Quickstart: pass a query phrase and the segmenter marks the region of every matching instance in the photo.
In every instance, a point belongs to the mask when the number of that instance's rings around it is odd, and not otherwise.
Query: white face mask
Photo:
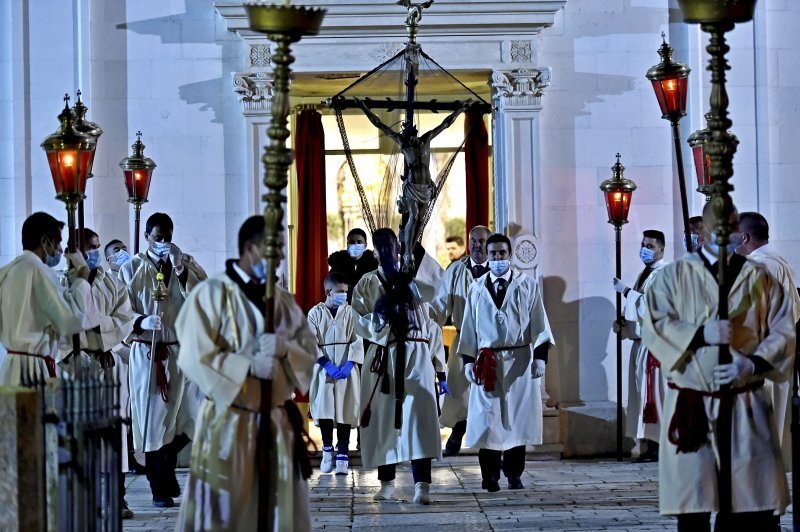
[[[332,306],[339,307],[346,303],[347,299],[347,292],[332,292],[329,297]]]
[[[152,249],[153,253],[159,257],[163,257],[168,254],[170,247],[168,243],[164,242],[155,242],[155,243]]]
[[[353,258],[356,259],[360,258],[366,250],[366,244],[349,244],[347,247],[348,254]]]
[[[510,266],[510,260],[489,260],[488,264],[491,271],[494,275],[499,277],[506,273]]]
[[[101,261],[100,249],[92,249],[87,251],[87,256],[86,260],[87,266],[91,269],[96,269],[100,265]]]
[[[113,261],[115,265],[120,266],[129,260],[130,257],[127,251],[122,249],[114,254],[114,259]]]

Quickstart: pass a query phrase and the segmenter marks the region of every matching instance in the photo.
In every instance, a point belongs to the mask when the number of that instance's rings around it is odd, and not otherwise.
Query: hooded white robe
[[[654,280],[666,264],[662,259],[652,266],[653,270],[638,290],[631,289],[625,298],[624,305],[624,317],[628,325],[626,333],[629,339],[633,340],[629,361],[628,400],[626,410],[626,435],[631,438],[642,439],[659,442],[665,384],[660,368],[654,368],[656,405],[659,423],[644,423],[643,415],[646,402],[647,368],[647,360],[648,350],[641,340],[641,321],[645,311],[646,303],[644,296]]]
[[[316,338],[317,347],[316,358],[325,357],[338,367],[342,367],[348,361],[361,365],[364,361],[363,340],[355,334],[354,324],[358,317],[347,303],[339,307],[335,317],[323,302],[310,309],[308,316],[308,323]],[[310,413],[314,420],[331,419],[337,424],[345,424],[355,427],[359,425],[361,384],[361,370],[355,365],[347,379],[332,379],[320,364],[315,364],[310,389]]]
[[[708,346],[692,351],[687,348],[702,324],[718,316],[718,284],[698,253],[692,253],[665,267],[646,292],[647,309],[642,324],[642,340],[659,361],[667,382],[677,387],[713,393],[719,390],[713,379],[713,371],[718,363],[718,346]],[[734,394],[732,417],[732,509],[734,513],[776,510],[782,514],[788,501],[788,492],[769,393],[762,387]],[[743,355],[756,355],[771,365],[772,371],[749,378],[746,384],[756,384],[764,379],[782,380],[792,361],[785,348],[794,334],[791,309],[783,289],[774,283],[764,269],[751,261],[746,261],[731,287],[729,298],[729,317],[732,327],[731,349]],[[718,451],[714,429],[719,410],[719,399],[712,396],[702,396],[710,432],[708,442],[695,453],[677,453],[677,447],[668,440],[670,422],[675,414],[679,391],[668,386],[665,395],[659,453],[659,480],[660,512],[667,515],[718,511],[719,506],[717,489]]]
[[[410,331],[408,337],[422,341],[406,341],[405,394],[402,405],[402,427],[395,429],[395,382],[394,375],[396,355],[395,339],[388,324],[379,329],[373,322],[375,304],[385,293],[380,280],[382,269],[364,275],[353,290],[352,307],[359,318],[356,324],[356,334],[371,342],[366,353],[361,378],[361,410],[365,410],[379,376],[370,370],[380,347],[385,349],[390,387],[389,394],[382,393],[379,384],[371,403],[371,420],[368,426],[361,428],[361,456],[365,469],[417,459],[441,457],[441,444],[437,405],[435,373],[445,369],[441,329],[429,316],[428,303],[419,302],[416,314],[419,330]],[[426,283],[431,278],[421,274],[421,267],[416,280],[419,293],[433,295],[432,285]]]
[[[260,400],[260,380],[250,375],[251,360],[258,348],[258,338],[264,331],[263,314],[257,306],[250,302],[236,283],[223,272],[199,285],[189,296],[178,317],[176,328],[181,344],[178,364],[188,379],[197,384],[206,397],[201,407],[194,439],[190,471],[177,529],[186,531],[203,530],[251,531],[256,528],[259,493],[256,447]],[[273,448],[270,486],[275,506],[273,531],[306,531],[311,529],[307,483],[296,470],[293,461],[294,432],[283,405],[295,388],[305,393],[308,389],[315,358],[316,344],[305,317],[289,293],[276,285],[275,302],[275,334],[281,338],[286,354],[275,367],[272,382],[271,428]]]
[[[173,440],[176,435],[182,433],[190,435],[194,432],[193,419],[197,413],[189,412],[189,403],[184,378],[177,365],[178,342],[175,330],[175,322],[179,311],[187,295],[198,283],[206,278],[205,272],[189,255],[183,254],[184,266],[187,273],[186,287],[182,286],[175,271],[171,274],[168,286],[169,297],[158,304],[153,297],[158,270],[151,256],[145,251],[137,254],[121,266],[119,274],[128,291],[134,316],[134,320],[158,313],[162,315],[162,328],[158,331],[145,330],[138,336],[132,333],[129,338],[131,348],[129,358],[129,385],[134,446],[137,451],[149,452],[156,451]],[[149,355],[154,332],[158,342],[168,343],[169,356],[165,363],[168,381],[169,403],[163,400],[157,384],[155,363],[151,374]],[[143,442],[148,390],[151,396],[147,442]]]
[[[533,349],[545,343],[554,344],[538,283],[535,279],[514,269],[502,305],[498,309],[486,284],[491,281],[491,274],[484,275],[469,288],[457,353],[477,359],[480,349],[493,348],[496,362],[496,379],[494,392],[486,392],[483,386],[470,384],[469,409],[465,446],[504,451],[518,446],[542,444],[543,435],[543,415],[540,378],[532,379]]]
[[[25,251],[0,270],[0,341],[7,350],[52,357],[57,360],[59,336],[77,333],[98,326],[99,319],[91,293],[91,286],[83,278],[78,278],[67,288],[62,287],[55,272],[44,264],[40,258],[29,250]],[[48,376],[47,364],[42,358],[9,354],[5,358],[0,369],[0,385],[20,385],[23,373],[32,376]]]

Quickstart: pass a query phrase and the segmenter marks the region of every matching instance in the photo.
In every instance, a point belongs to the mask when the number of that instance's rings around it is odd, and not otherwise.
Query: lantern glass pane
[[[706,178],[705,175],[705,171],[703,162],[704,160],[704,151],[702,145],[696,145],[692,147],[693,160],[694,162],[695,171],[698,187],[704,187]]]
[[[61,184],[61,192],[66,193],[73,193],[78,189],[79,183],[79,167],[80,163],[76,150],[62,150],[57,152],[57,158]]]

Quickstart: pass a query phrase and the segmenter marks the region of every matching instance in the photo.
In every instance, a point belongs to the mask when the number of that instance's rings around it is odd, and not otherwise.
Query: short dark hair
[[[688,221],[690,225],[703,222],[703,217],[701,216],[691,216]]]
[[[240,256],[244,251],[245,245],[250,242],[254,243],[258,243],[263,240],[265,228],[265,220],[263,216],[259,215],[255,215],[246,219],[240,228],[238,234],[238,248]]]
[[[486,242],[487,250],[489,245],[493,243],[505,243],[507,246],[510,254],[512,250],[511,240],[507,236],[500,233],[494,233],[488,238]]]
[[[349,282],[347,276],[342,272],[335,270],[331,270],[326,276],[324,280],[324,286],[326,287],[333,286],[339,284],[344,284],[349,286]]]
[[[462,237],[460,236],[448,236],[446,239],[446,243],[449,243],[454,242],[460,246],[464,246],[464,241]]]
[[[145,232],[149,235],[156,226],[160,228],[162,231],[172,233],[174,230],[173,220],[165,213],[156,212],[149,217],[146,222],[146,228]]]
[[[396,254],[399,252],[400,246],[397,236],[391,228],[378,228],[372,235],[372,239],[373,245],[379,256],[379,263],[383,269],[385,275],[392,277],[398,273],[396,269]]]
[[[359,228],[353,228],[348,232],[347,237],[349,239],[351,235],[356,234],[362,236],[362,237],[366,243],[367,239],[367,235],[365,231],[363,229]]]
[[[23,250],[33,250],[39,247],[43,237],[47,238],[52,241],[59,236],[65,224],[52,216],[44,212],[35,212],[28,217],[23,223],[21,233]]]
[[[769,240],[769,226],[767,221],[764,216],[759,213],[751,211],[739,213],[740,232],[745,232],[749,234],[755,239],[762,242],[765,242]]]
[[[643,237],[652,238],[656,240],[658,244],[664,247],[665,245],[665,237],[663,232],[659,230],[655,230],[649,229],[651,230],[643,230]]]
[[[114,239],[107,243],[104,249],[105,256],[107,257],[114,253],[112,253],[108,251],[112,250],[115,245],[120,244],[124,246],[124,244],[121,240],[117,239]]]
[[[99,238],[98,234],[92,230],[88,228],[83,228],[82,231],[79,227],[76,231],[76,236],[78,236],[78,241],[84,243],[88,240],[95,237]],[[68,247],[72,248],[72,242],[70,238],[68,241]]]

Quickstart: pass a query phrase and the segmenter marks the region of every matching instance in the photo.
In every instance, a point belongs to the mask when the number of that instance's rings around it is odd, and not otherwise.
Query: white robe
[[[188,379],[197,384],[207,398],[202,405],[195,434],[190,471],[177,529],[186,531],[203,530],[255,531],[259,496],[256,447],[260,399],[260,380],[249,375],[251,360],[258,346],[257,340],[264,330],[263,314],[226,274],[222,273],[199,285],[189,296],[178,317],[177,330],[181,345],[178,363]],[[272,385],[271,429],[273,449],[270,486],[275,504],[273,531],[306,531],[311,529],[307,485],[295,468],[293,461],[294,433],[283,405],[295,387],[305,393],[308,388],[314,363],[315,341],[305,317],[291,295],[279,286],[275,289],[275,329],[286,349],[286,356],[276,365]]]
[[[785,289],[792,308],[792,314],[795,324],[800,318],[800,300],[794,280],[792,269],[788,262],[778,254],[767,244],[755,250],[747,256],[747,258],[761,264],[779,285]],[[780,382],[768,381],[764,385],[772,396],[774,411],[779,438],[784,449],[784,458],[791,458],[791,453],[789,449],[790,437],[789,431],[790,425],[787,421],[790,417],[789,411],[791,407],[788,399],[791,392],[791,373],[794,369],[790,367],[785,381]],[[787,356],[794,356],[796,338],[787,347]]]
[[[644,295],[651,285],[653,281],[666,264],[662,259],[653,266],[653,270],[638,291],[631,289],[625,298],[624,307],[624,317],[628,324],[626,336],[633,341],[629,361],[628,400],[626,410],[626,435],[631,438],[648,440],[658,442],[660,433],[660,422],[662,415],[665,384],[660,368],[654,368],[656,404],[659,423],[644,423],[643,414],[646,401],[647,369],[647,361],[648,349],[641,341],[641,320],[644,315],[646,304]]]
[[[443,396],[440,421],[441,426],[452,427],[457,423],[467,419],[469,394],[469,384],[464,375],[462,362],[456,351],[458,345],[468,290],[473,282],[473,277],[469,268],[470,260],[466,257],[452,263],[445,271],[443,279],[431,304],[432,315],[439,325],[443,326],[450,316],[456,329],[456,334],[453,339],[447,364],[447,384],[450,395]]]
[[[659,361],[667,382],[679,387],[706,392],[719,391],[713,379],[713,369],[718,363],[718,347],[708,346],[692,351],[687,349],[700,326],[718,315],[718,286],[714,277],[705,266],[698,253],[691,253],[664,268],[646,293],[647,309],[642,324],[642,339]],[[783,513],[788,501],[788,492],[769,394],[763,387],[734,394],[732,417],[732,508],[734,513],[773,510]],[[750,377],[748,385],[764,379],[781,380],[792,363],[785,349],[794,332],[790,307],[782,288],[776,285],[763,269],[751,261],[747,261],[731,287],[729,305],[732,330],[731,348],[742,354],[759,356],[773,367],[767,374]],[[677,447],[668,440],[668,429],[676,408],[679,391],[669,386],[666,391],[659,455],[660,511],[663,515],[718,511],[717,475],[718,452],[714,429],[719,410],[719,398],[703,396],[710,434],[708,443],[697,452],[677,454]]]
[[[364,361],[363,340],[355,334],[354,323],[358,318],[348,303],[339,307],[335,317],[323,302],[309,310],[308,322],[317,342],[316,358],[325,357],[338,367],[342,367],[348,360],[355,364],[348,378],[335,380],[330,377],[320,364],[315,364],[310,389],[310,413],[314,420],[331,419],[337,424],[345,424],[355,427],[359,425],[361,372],[359,367]]]
[[[356,333],[371,342],[365,356],[361,385],[361,411],[366,408],[379,375],[370,370],[380,346],[387,346],[385,352],[390,389],[388,394],[382,393],[379,384],[371,403],[371,420],[368,426],[361,428],[361,456],[365,469],[417,459],[442,457],[435,382],[435,372],[444,372],[444,352],[440,327],[429,317],[428,303],[420,303],[416,315],[421,330],[409,331],[409,337],[422,340],[406,342],[406,363],[404,375],[405,395],[402,405],[402,425],[400,429],[395,429],[395,380],[394,376],[396,355],[395,338],[391,333],[389,324],[377,331],[373,323],[373,312],[377,301],[385,293],[379,277],[380,270],[366,273],[353,290],[352,308],[360,318],[356,324]],[[432,287],[418,273],[417,282],[420,293],[433,294]]]
[[[184,378],[177,365],[178,346],[174,322],[187,295],[198,283],[206,278],[206,274],[189,255],[183,255],[187,276],[185,289],[181,284],[176,273],[172,272],[168,285],[169,297],[158,304],[158,313],[162,315],[162,327],[159,331],[144,331],[140,336],[130,335],[129,385],[134,446],[136,450],[147,452],[156,451],[173,440],[176,435],[182,433],[190,435],[194,432],[193,422],[197,412],[190,412]],[[156,302],[153,296],[158,270],[146,251],[137,254],[120,267],[120,277],[127,288],[135,319],[156,313]],[[154,332],[159,342],[168,343],[169,356],[165,363],[169,390],[169,402],[164,402],[157,384],[155,362],[151,373],[149,355]],[[148,390],[151,396],[147,442],[143,442]]]
[[[0,270],[0,341],[7,351],[15,351],[57,358],[59,337],[77,333],[97,326],[99,321],[89,283],[81,278],[76,279],[69,288],[62,287],[55,272],[44,264],[40,258],[31,251],[26,250]],[[48,377],[47,364],[42,358],[9,354],[5,358],[0,369],[0,385],[20,385],[22,374]]]
[[[533,349],[545,343],[554,344],[537,280],[514,269],[501,308],[497,308],[486,284],[491,275],[484,275],[469,288],[457,353],[477,359],[482,348],[495,348],[496,372],[495,390],[487,393],[483,386],[470,384],[469,409],[465,446],[504,451],[518,446],[542,444],[543,435],[543,413],[541,395],[541,378],[532,379]]]

